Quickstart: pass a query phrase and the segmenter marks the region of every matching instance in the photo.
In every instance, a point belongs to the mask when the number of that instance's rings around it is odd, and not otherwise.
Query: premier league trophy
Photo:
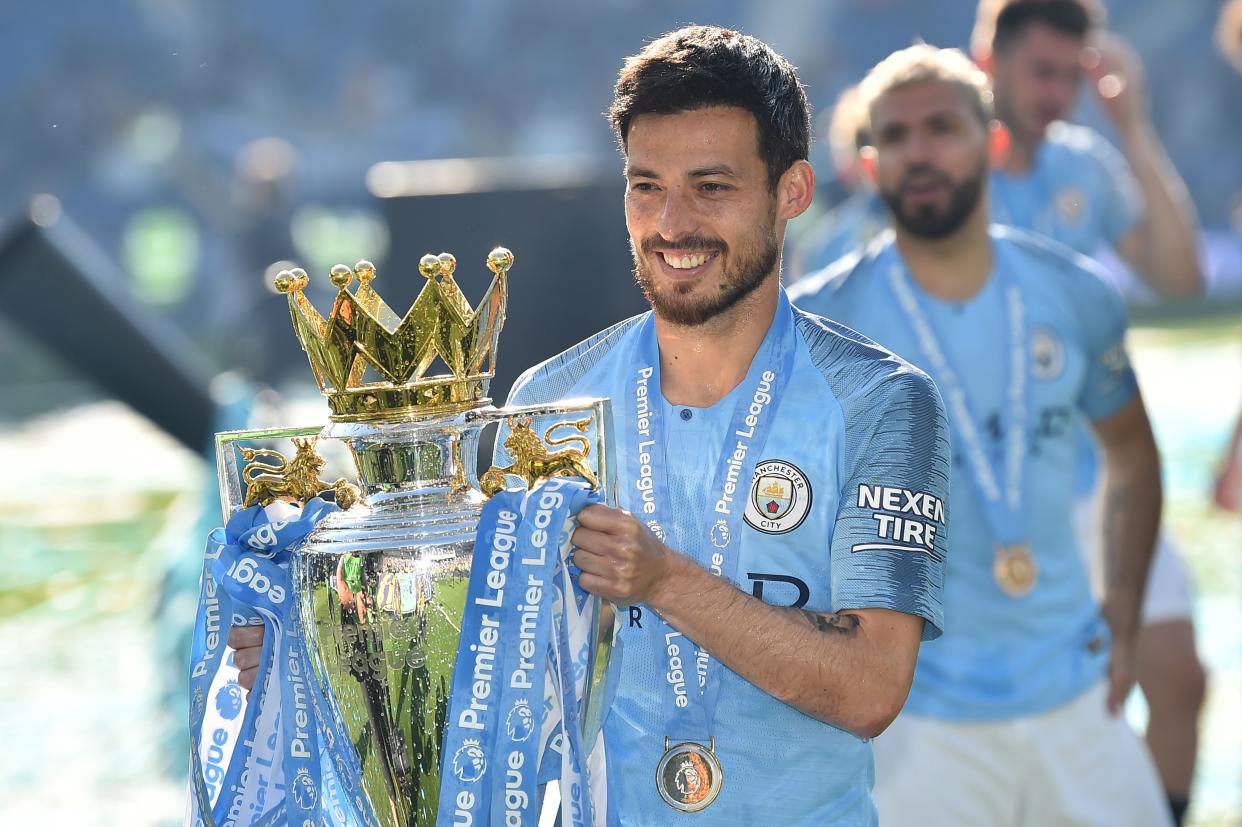
[[[488,736],[537,743],[535,763],[548,755],[544,738],[562,754],[571,740],[588,753],[599,735],[606,693],[603,688],[612,645],[611,624],[601,631],[599,601],[574,588],[559,556],[545,571],[561,590],[510,569],[505,607],[500,596],[515,520],[548,518],[513,484],[576,485],[594,499],[611,500],[613,472],[607,399],[498,410],[486,397],[505,311],[511,252],[498,247],[486,259],[494,279],[478,308],[472,308],[455,282],[453,255],[424,256],[418,269],[426,282],[407,314],[398,317],[373,288],[376,270],[369,262],[332,267],[330,279],[339,292],[326,319],[302,294],[309,277],[300,269],[280,273],[275,287],[287,296],[294,326],[332,412],[327,427],[220,433],[217,437],[219,482],[228,526],[209,547],[191,689],[193,794],[192,811],[201,823],[323,822],[391,827],[436,824],[438,814],[460,812],[480,794],[470,786],[486,772]],[[244,597],[223,614],[235,624],[266,622],[265,661],[245,716],[219,699],[239,697],[222,640],[229,633],[218,602],[227,593]],[[527,664],[526,631],[535,629],[540,605],[557,614],[543,645],[563,645],[547,674],[566,680],[558,689],[510,700],[511,686],[525,686],[512,663]],[[316,440],[343,440],[356,463],[358,482],[323,482]],[[475,475],[481,429],[500,422],[512,464]],[[536,803],[505,789],[492,812],[520,810],[525,824]],[[471,577],[477,532],[480,549],[488,542],[491,568]],[[528,505],[501,508],[489,519],[483,506],[497,493]],[[559,737],[548,738],[559,722],[536,715],[541,706],[565,715]],[[293,457],[263,446],[278,438],[295,440]],[[569,548],[564,530],[552,534],[550,551]],[[279,562],[284,536],[293,536],[283,568]],[[484,731],[484,714],[492,714],[498,735]],[[469,659],[453,683],[458,652]],[[491,771],[506,778],[514,758]],[[276,788],[285,800],[284,811],[273,807]],[[448,372],[428,375],[437,358]],[[445,746],[449,731],[465,736]],[[512,627],[494,627],[510,615]],[[284,778],[274,786],[265,772]],[[452,785],[451,801],[439,798]]]

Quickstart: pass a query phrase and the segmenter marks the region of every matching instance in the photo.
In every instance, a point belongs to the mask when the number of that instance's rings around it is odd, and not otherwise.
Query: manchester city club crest
[[[760,531],[771,534],[785,533],[798,527],[804,520],[809,512],[812,499],[812,490],[808,479],[802,471],[791,463],[781,460],[766,460],[758,465],[747,502],[744,517],[747,524]]]
[[[1066,352],[1061,338],[1056,331],[1048,327],[1037,327],[1032,331],[1030,344],[1032,371],[1035,377],[1041,380],[1050,381],[1059,377],[1065,368]]]
[[[459,780],[467,783],[478,781],[484,774],[486,770],[486,756],[480,746],[480,742],[476,739],[466,739],[454,755],[452,762],[453,771]]]
[[[516,742],[524,742],[530,737],[534,730],[535,725],[533,712],[525,699],[519,699],[506,717],[506,732],[510,739]]]

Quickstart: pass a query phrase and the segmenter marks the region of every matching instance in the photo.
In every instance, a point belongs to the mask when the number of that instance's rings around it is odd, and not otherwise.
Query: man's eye
[[[700,185],[700,190],[707,192],[723,192],[731,189],[728,185],[716,182],[705,182]]]
[[[638,182],[629,182],[629,190],[636,192],[649,192],[655,190],[655,185],[650,182],[645,182],[642,181]]]

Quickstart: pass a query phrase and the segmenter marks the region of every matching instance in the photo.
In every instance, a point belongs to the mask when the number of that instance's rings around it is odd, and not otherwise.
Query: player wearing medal
[[[947,424],[939,396],[926,375],[850,330],[792,308],[778,284],[785,223],[807,209],[813,195],[807,103],[792,66],[760,41],[722,28],[691,26],[661,37],[624,63],[609,116],[625,160],[625,209],[638,281],[653,310],[622,322],[523,374],[509,402],[527,404],[583,395],[608,396],[613,402],[622,509],[590,505],[573,537],[582,587],[619,605],[620,674],[605,726],[610,824],[873,825],[871,739],[888,725],[905,701],[920,643],[940,635],[948,476]]]
[[[1203,288],[1196,248],[1197,220],[1187,190],[1164,151],[1149,118],[1141,61],[1119,37],[1103,30],[1104,8],[1097,0],[984,0],[979,7],[971,46],[976,60],[992,77],[997,113],[1010,138],[992,178],[991,192],[993,220],[1045,234],[1088,256],[1121,256],[1156,293],[1170,297],[1196,296]],[[1146,736],[1177,822],[1187,808],[1197,746],[1198,717],[1206,689],[1205,672],[1196,654],[1189,579],[1178,555],[1166,538],[1161,537],[1153,560],[1137,644],[1138,679],[1151,711]],[[1085,553],[1098,572],[1101,560],[1098,496],[1098,458],[1084,432],[1078,480],[1080,503],[1076,518]],[[1121,140],[1121,153],[1091,128],[1065,123],[1084,76]]]
[[[864,251],[798,283],[790,293],[795,304],[846,323],[929,371],[946,400],[954,448],[952,563],[944,592],[949,626],[943,639],[922,652],[904,714],[876,744],[877,803],[883,824],[1009,827],[1054,825],[1163,825],[1169,823],[1149,755],[1117,713],[1132,685],[1138,615],[1161,507],[1159,465],[1150,425],[1122,344],[1126,324],[1122,304],[1093,262],[1039,236],[989,224],[987,197],[989,141],[995,138],[986,79],[961,52],[922,45],[895,53],[873,69],[862,84],[874,142],[872,161],[879,191],[889,205],[895,227]],[[1072,425],[1080,416],[1089,419],[1103,449],[1107,471],[1107,590],[1101,607],[1093,598],[1072,525],[1076,444]]]

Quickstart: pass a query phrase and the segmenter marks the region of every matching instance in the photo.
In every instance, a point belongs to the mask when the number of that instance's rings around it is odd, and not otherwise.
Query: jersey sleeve
[[[947,504],[950,476],[950,449],[946,415],[937,388],[925,374],[905,366],[881,378],[871,388],[844,402],[846,448],[844,481],[831,547],[832,604],[834,609],[886,608],[924,618],[924,641],[941,636],[944,622],[942,601],[947,551]]]
[[[1125,345],[1127,323],[1125,309],[1121,296],[1107,281],[1107,276],[1090,260],[1079,257],[1078,262],[1087,272],[1078,275],[1073,281],[1080,291],[1076,303],[1082,326],[1087,363],[1085,379],[1078,398],[1079,409],[1090,419],[1103,419],[1115,413],[1135,396],[1138,390],[1137,382]]]
[[[1102,216],[1101,224],[1105,237],[1114,247],[1134,230],[1143,218],[1144,206],[1141,190],[1128,164],[1118,150],[1101,137],[1097,136],[1092,143],[1091,154],[1096,164],[1100,183]]]

